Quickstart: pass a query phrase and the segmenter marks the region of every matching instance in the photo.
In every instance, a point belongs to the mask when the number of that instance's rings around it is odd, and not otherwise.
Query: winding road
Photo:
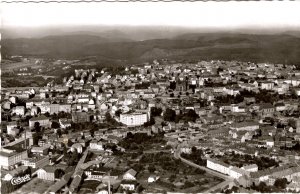
[[[174,153],[174,157],[177,159],[179,159],[186,164],[190,166],[204,170],[208,173],[218,177],[224,179],[224,181],[202,192],[205,193],[210,193],[223,188],[230,184],[234,179],[226,175],[212,170],[203,166],[198,165],[190,161],[185,159],[180,156],[180,148],[179,150],[178,147]]]

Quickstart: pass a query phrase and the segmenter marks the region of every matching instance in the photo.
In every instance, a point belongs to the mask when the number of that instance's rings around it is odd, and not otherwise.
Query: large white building
[[[27,150],[19,151],[3,148],[1,148],[0,153],[0,167],[5,169],[9,169],[14,168],[14,164],[15,165],[22,162],[21,161],[27,158],[28,158],[28,154]]]
[[[224,174],[229,175],[230,170],[229,166],[230,167],[228,164],[215,160],[214,160],[210,158],[208,158],[207,161],[207,168],[214,170],[218,172],[220,172]]]
[[[230,126],[230,129],[234,129],[238,131],[254,131],[258,129],[259,129],[259,124],[254,122],[242,122],[240,123],[235,123]]]
[[[132,113],[128,114],[121,114],[120,117],[120,122],[128,126],[138,126],[142,125],[148,121],[148,115],[145,113]]]

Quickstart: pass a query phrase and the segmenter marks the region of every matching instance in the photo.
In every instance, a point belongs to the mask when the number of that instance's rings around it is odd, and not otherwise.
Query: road
[[[204,170],[208,173],[223,179],[225,180],[219,184],[215,185],[215,186],[210,188],[210,189],[203,191],[203,193],[210,193],[216,190],[221,189],[230,184],[233,180],[234,179],[226,175],[212,170],[203,166],[198,165],[190,161],[185,159],[180,156],[180,149],[177,148],[175,152],[174,153],[174,157],[181,160],[183,162],[190,166]]]
[[[81,167],[81,166],[84,162],[87,156],[89,149],[86,149],[79,161],[76,166],[74,173],[72,177],[76,174],[76,173]]]

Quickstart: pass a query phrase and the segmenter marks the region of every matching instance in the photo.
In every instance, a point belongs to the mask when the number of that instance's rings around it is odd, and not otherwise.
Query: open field
[[[7,61],[2,63],[1,70],[4,72],[9,72],[15,70],[17,70],[21,68],[30,67],[33,69],[41,68],[43,66],[40,64],[35,64],[35,62],[34,61],[24,62],[17,62]]]

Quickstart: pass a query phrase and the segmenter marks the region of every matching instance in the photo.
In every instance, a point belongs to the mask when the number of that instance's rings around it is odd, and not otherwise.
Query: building
[[[100,150],[100,151],[104,150],[104,149],[103,145],[101,141],[93,140],[90,142],[90,149],[95,150]]]
[[[50,119],[43,115],[42,115],[38,117],[35,117],[29,120],[29,127],[32,128],[33,128],[35,123],[37,122],[41,125],[39,126],[45,127],[49,127],[51,123],[50,124]]]
[[[65,118],[63,118],[59,119],[59,121],[60,127],[64,129],[68,127],[71,127],[71,118],[70,120]]]
[[[207,168],[211,169],[224,174],[229,175],[229,171],[230,171],[229,167],[230,167],[229,165],[220,161],[214,160],[215,159],[208,158],[207,161]]]
[[[120,184],[120,187],[124,190],[134,191],[135,190],[137,185],[137,181],[135,180],[122,180]]]
[[[50,159],[49,161],[49,156],[37,156],[39,157],[29,158],[22,161],[23,165],[26,166],[33,168],[41,168],[47,165],[49,165]]]
[[[31,116],[34,116],[38,114],[38,107],[36,106],[32,106],[31,109]]]
[[[238,131],[254,131],[258,129],[259,129],[259,124],[254,122],[242,122],[240,123],[235,123],[230,126],[230,129],[234,129]]]
[[[62,180],[60,180],[54,184],[50,186],[46,192],[47,193],[51,194],[55,194],[59,192],[58,191],[62,189],[66,184],[67,186],[67,184],[71,178],[71,175],[73,174],[69,173],[67,174],[66,174],[60,179]]]
[[[17,106],[16,105],[15,110],[16,115],[24,116],[25,114],[25,107],[23,106]]]
[[[300,133],[300,119],[297,119],[296,122],[296,133]]]
[[[260,107],[260,112],[262,117],[272,117],[274,116],[275,108],[271,103],[263,103],[265,104],[261,104]]]
[[[2,179],[6,181],[11,181],[13,178],[18,176],[19,174],[24,173],[27,171],[28,171],[29,168],[25,166],[21,166],[17,167],[17,168],[7,172]]]
[[[17,128],[18,125],[17,122],[13,121],[14,122],[9,122],[7,125],[7,134],[13,134],[13,132],[14,134],[13,129]]]
[[[50,104],[49,107],[49,112],[51,115],[55,113],[55,114],[59,113],[60,105],[58,104]]]
[[[72,121],[75,123],[79,123],[90,122],[90,115],[88,113],[84,112],[75,112],[73,113],[72,114]]]
[[[237,179],[242,176],[246,173],[246,171],[237,167],[233,166],[230,166],[229,169],[229,176],[235,179]]]
[[[148,183],[152,183],[157,181],[160,177],[155,175],[152,175],[148,177]]]
[[[71,111],[71,105],[69,104],[60,104],[59,108],[59,112],[61,112],[70,113]]]
[[[121,114],[120,117],[120,122],[128,126],[138,126],[142,125],[148,121],[148,115],[145,113],[132,113],[128,114]]]
[[[50,181],[55,181],[56,178],[59,178],[58,175],[59,174],[58,171],[61,170],[53,166],[46,166],[42,168],[41,167],[38,171],[37,169],[37,175],[39,179]]]
[[[48,145],[46,145],[42,147],[35,146],[31,148],[31,152],[35,154],[44,155],[48,155],[49,150],[50,146]]]
[[[14,150],[12,149],[5,148],[1,148],[0,153],[0,167],[6,169],[10,169],[14,168],[14,165],[21,163],[21,161],[27,158],[28,158],[28,154],[27,150],[23,149]]]
[[[270,90],[272,90],[274,87],[274,83],[272,82],[262,82],[261,85],[261,89]]]
[[[252,165],[247,165],[242,167],[241,169],[244,169],[245,171],[252,172],[257,172],[258,170],[258,166],[255,164],[250,164]]]
[[[129,169],[131,170],[126,171],[123,176],[123,179],[126,180],[136,180],[136,176],[137,172],[133,169]]]

